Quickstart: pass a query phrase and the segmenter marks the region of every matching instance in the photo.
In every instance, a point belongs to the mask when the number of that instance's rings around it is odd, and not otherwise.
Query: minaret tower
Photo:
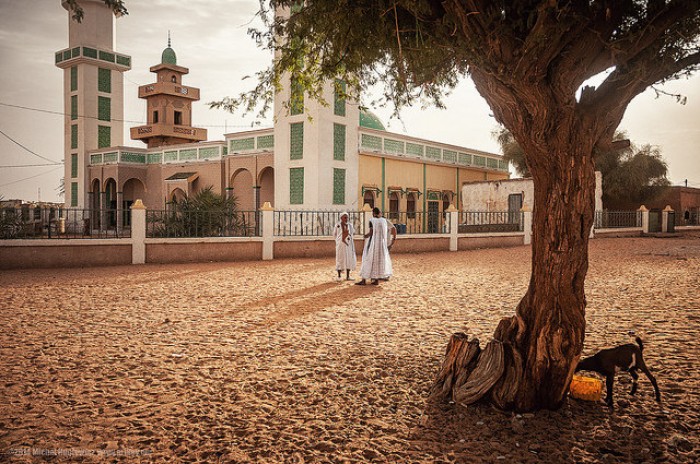
[[[83,9],[84,15],[81,23],[71,19],[72,13],[66,0],[62,0],[62,6],[68,11],[69,31],[69,48],[56,52],[55,59],[56,66],[64,70],[64,98],[65,128],[64,136],[65,170],[65,203],[67,207],[88,208],[87,194],[90,180],[87,175],[88,150],[123,144],[123,73],[131,68],[131,57],[114,52],[116,20],[114,13],[102,0],[77,0],[78,5]]]
[[[357,204],[359,157],[358,143],[359,109],[357,102],[346,100],[343,95],[345,84],[339,81],[324,82],[323,94],[325,105],[302,94],[287,72],[281,79],[281,88],[274,96],[274,123],[275,209],[308,209],[359,210],[363,206]],[[288,8],[279,8],[276,12],[278,16],[290,14]],[[286,38],[277,38],[281,41]]]
[[[139,87],[139,97],[147,100],[147,125],[130,128],[131,139],[144,141],[149,148],[203,141],[207,139],[207,129],[192,127],[192,102],[199,100],[199,89],[182,85],[182,76],[188,73],[190,69],[177,65],[176,52],[171,48],[170,38],[168,34],[168,46],[162,53],[161,63],[151,67],[150,71],[157,74],[157,82]]]

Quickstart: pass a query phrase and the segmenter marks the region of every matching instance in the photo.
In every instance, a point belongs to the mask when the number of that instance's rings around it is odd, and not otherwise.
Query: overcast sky
[[[241,78],[266,68],[272,55],[257,48],[247,33],[258,7],[258,0],[148,0],[127,0],[128,15],[117,20],[117,51],[132,56],[132,70],[125,73],[125,120],[134,122],[125,124],[125,145],[144,147],[142,143],[129,140],[128,128],[145,122],[145,101],[137,98],[138,86],[153,82],[155,75],[148,71],[149,67],[159,63],[170,30],[179,65],[190,68],[190,73],[184,77],[184,84],[201,88],[201,99],[193,108],[193,125],[208,128],[209,140],[222,140],[225,132],[249,129],[256,118],[207,108],[206,103],[250,89],[254,83]],[[16,144],[0,133],[0,196],[11,199],[59,201],[57,186],[63,173],[62,166],[28,167],[6,167],[48,163],[18,145],[22,145],[40,156],[59,162],[63,159],[63,116],[58,114],[63,112],[62,71],[54,65],[54,53],[68,46],[68,14],[60,5],[60,0],[0,0],[0,130],[17,142]],[[669,176],[674,184],[682,184],[687,178],[689,186],[700,187],[700,75],[665,85],[664,90],[685,95],[689,102],[682,106],[670,97],[656,98],[652,90],[634,99],[619,129],[627,131],[632,143],[658,145],[669,166]],[[402,111],[402,121],[390,120],[391,108],[374,108],[390,131],[497,153],[500,149],[490,134],[498,127],[484,100],[478,95],[470,81],[466,78],[445,102],[447,109],[411,108]],[[261,121],[261,127],[272,127],[271,119]],[[7,105],[22,106],[43,111],[15,108]]]

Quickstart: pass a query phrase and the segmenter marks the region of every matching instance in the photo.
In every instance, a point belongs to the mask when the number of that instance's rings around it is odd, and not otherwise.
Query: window
[[[369,190],[364,193],[363,200],[363,204],[368,204],[370,208],[374,208],[375,200],[375,196],[373,191]]]
[[[158,111],[153,111],[153,124],[158,123]]]
[[[182,112],[178,111],[175,111],[174,114],[174,124],[177,125],[182,125]]]
[[[303,122],[298,123],[294,123],[290,124],[290,159],[295,160],[303,158]]]
[[[98,68],[98,91],[107,93],[111,93],[111,70],[103,68]]]
[[[71,120],[76,120],[78,117],[78,97],[77,95],[73,95],[72,97],[71,95]]]
[[[346,126],[344,125],[334,123],[334,137],[333,142],[334,156],[334,160],[345,160],[345,153],[346,131]]]
[[[78,147],[78,126],[76,125],[72,125],[71,128],[71,149],[77,149]]]
[[[177,83],[177,79],[175,75],[172,75],[171,78],[171,82],[173,83]]]
[[[76,182],[72,182],[71,185],[71,207],[77,207],[78,205],[78,183]]]
[[[391,192],[389,196],[389,218],[394,220],[398,220],[399,216],[399,207],[400,203],[399,196],[397,192]]]
[[[407,197],[407,217],[410,219],[414,219],[416,216],[416,194],[414,193],[409,193]]]
[[[70,90],[72,91],[76,91],[78,86],[78,71],[76,66],[72,66],[70,69]]]
[[[98,96],[98,119],[102,121],[111,121],[111,99],[107,97]]]
[[[303,204],[304,194],[304,168],[290,168],[290,204]]]
[[[71,154],[71,177],[74,178],[78,177],[78,155],[76,154]]]
[[[304,92],[303,88],[299,82],[297,78],[292,78],[290,88],[290,99],[289,103],[290,115],[296,115],[304,113]]]
[[[108,126],[98,126],[98,148],[110,147],[111,143],[111,128]]]
[[[333,204],[341,205],[345,203],[345,175],[346,169],[333,168]]]
[[[334,103],[334,114],[340,116],[346,116],[346,101],[345,97],[346,87],[346,83],[341,80],[335,80]]]

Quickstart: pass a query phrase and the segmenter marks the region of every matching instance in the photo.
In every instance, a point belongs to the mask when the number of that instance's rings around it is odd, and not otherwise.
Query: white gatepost
[[[642,230],[643,234],[648,234],[649,232],[649,210],[644,206],[646,205],[641,205],[639,209],[637,210],[641,213],[642,217]]]
[[[365,235],[369,230],[370,219],[372,218],[372,208],[368,205],[370,204],[365,203],[362,209],[363,217],[364,231]]]
[[[274,210],[269,202],[265,202],[260,209],[262,216],[262,237],[263,241],[262,258],[264,260],[272,260],[274,256]]]
[[[137,199],[131,206],[131,234],[132,256],[132,264],[144,264],[146,256],[146,246],[145,242],[146,236],[146,208],[141,199]]]
[[[527,245],[531,244],[532,238],[532,211],[529,206],[525,205],[520,210],[523,215],[523,229],[524,235],[523,244]]]
[[[662,232],[664,233],[668,233],[670,229],[669,227],[669,223],[670,213],[673,213],[674,211],[670,205],[667,205],[662,212]]]
[[[459,212],[453,204],[451,204],[446,211],[449,215],[450,225],[450,240],[449,251],[458,251],[458,220]]]

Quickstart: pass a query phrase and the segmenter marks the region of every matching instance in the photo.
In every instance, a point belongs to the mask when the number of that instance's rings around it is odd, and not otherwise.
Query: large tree
[[[304,0],[261,0],[261,14],[269,28],[254,35],[262,44],[277,50],[272,68],[259,74],[261,82],[248,96],[269,102],[282,76],[293,75],[311,96],[318,96],[323,82],[341,76],[356,93],[364,85],[383,82],[387,97],[399,107],[423,96],[440,103],[440,96],[468,74],[498,121],[509,129],[523,149],[535,184],[531,280],[514,316],[501,320],[487,349],[454,349],[463,343],[461,337],[453,337],[437,391],[466,403],[489,397],[501,407],[523,410],[558,407],[563,401],[583,345],[585,325],[584,283],[588,267],[588,238],[594,211],[594,149],[607,149],[630,101],[649,86],[696,70],[700,61],[700,0]],[[577,93],[586,80],[605,71],[609,72],[598,88],[587,86]],[[292,14],[275,15],[278,7],[291,7]]]

